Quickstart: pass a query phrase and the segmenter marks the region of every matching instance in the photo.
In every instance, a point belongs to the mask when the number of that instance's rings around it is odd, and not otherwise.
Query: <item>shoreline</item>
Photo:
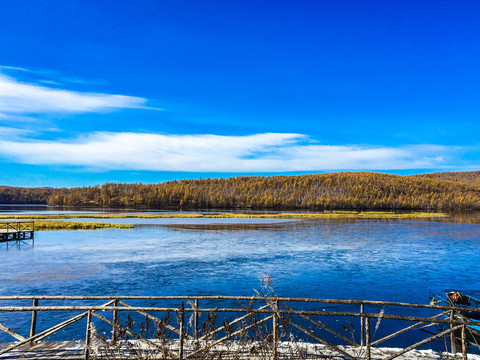
[[[414,213],[370,212],[341,211],[339,212],[309,213],[270,213],[260,214],[214,213],[210,214],[200,213],[156,214],[61,214],[47,214],[37,215],[33,214],[17,215],[0,215],[0,220],[30,220],[35,222],[35,229],[39,231],[56,230],[93,230],[113,228],[120,229],[133,229],[135,224],[118,224],[106,222],[72,221],[62,221],[66,219],[136,219],[237,219],[303,219],[307,220],[338,219],[370,219],[397,220],[402,219],[406,220],[427,219],[450,218],[450,215],[443,213],[432,213],[418,212]]]
[[[83,218],[102,219],[139,218],[150,218],[154,219],[171,218],[233,218],[248,218],[271,219],[317,219],[356,218],[360,219],[364,218],[373,219],[404,219],[427,218],[447,218],[451,216],[446,213],[437,212],[433,213],[423,212],[403,213],[399,213],[383,211],[340,211],[334,212],[312,213],[268,213],[256,214],[234,213],[188,213],[166,214],[137,214],[133,213],[123,214],[88,214],[84,213],[74,214],[46,214],[38,215],[34,214],[14,215],[0,215],[0,219],[79,219]]]

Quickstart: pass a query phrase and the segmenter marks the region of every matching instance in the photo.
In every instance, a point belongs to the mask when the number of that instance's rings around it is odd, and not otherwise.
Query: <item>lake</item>
[[[307,220],[228,219],[114,219],[101,221],[132,223],[137,227],[129,230],[111,229],[91,231],[44,231],[35,233],[35,245],[6,246],[0,245],[2,260],[0,264],[0,295],[255,295],[254,289],[260,289],[260,277],[268,274],[272,279],[275,292],[280,297],[295,297],[378,300],[429,304],[429,296],[443,293],[448,289],[457,289],[480,298],[480,224],[445,220],[439,221],[404,220]]]

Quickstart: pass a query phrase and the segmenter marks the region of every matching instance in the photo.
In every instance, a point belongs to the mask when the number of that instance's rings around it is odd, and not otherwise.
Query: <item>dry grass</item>
[[[125,229],[131,229],[135,226],[128,224],[119,224],[105,223],[83,222],[57,221],[35,221],[35,230],[92,230],[112,228]]]
[[[267,317],[260,314],[251,313],[243,317],[243,321],[229,322],[227,318],[221,319],[222,314],[216,311],[202,314],[203,321],[200,321],[198,328],[198,339],[193,337],[194,315],[182,317],[183,302],[181,308],[175,312],[168,312],[161,318],[148,316],[141,321],[134,319],[128,315],[118,322],[117,341],[114,343],[108,338],[95,332],[91,347],[93,358],[98,360],[103,359],[178,359],[179,349],[179,335],[171,329],[179,329],[182,322],[185,327],[185,331],[187,335],[183,341],[183,354],[195,359],[208,360],[226,359],[237,360],[246,359],[271,360],[274,349],[284,338],[289,340],[283,343],[282,350],[278,354],[278,359],[305,359],[306,348],[301,341],[294,336],[290,323],[289,316],[279,315],[278,344],[274,343],[272,320],[262,321]],[[261,278],[262,288],[254,293],[258,296],[265,297],[268,307],[275,311],[276,305],[270,296],[275,296],[270,276],[266,275]],[[237,305],[246,310],[253,309],[254,303],[250,302]],[[326,359],[333,359],[333,356],[321,356]],[[189,303],[193,308],[195,303]]]
[[[332,211],[334,212],[312,213],[257,213],[253,214],[237,213],[186,213],[164,214],[67,214],[63,215],[59,214],[45,215],[26,214],[24,215],[0,215],[0,219],[79,219],[83,218],[104,219],[139,218],[161,219],[164,218],[199,218],[212,219],[223,218],[242,219],[246,218],[265,219],[335,219],[339,218],[366,219],[414,219],[437,218],[445,218],[450,216],[445,213],[432,213],[424,212],[402,213],[388,212],[368,211],[364,212],[350,211]]]

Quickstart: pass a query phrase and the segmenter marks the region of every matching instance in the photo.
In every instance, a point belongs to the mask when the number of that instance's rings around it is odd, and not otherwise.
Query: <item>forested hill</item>
[[[181,208],[185,209],[204,208],[229,209],[235,208],[252,209],[305,210],[344,209],[383,209],[387,210],[410,209],[435,210],[480,210],[480,172],[458,173],[444,173],[409,176],[403,176],[363,172],[338,173],[293,176],[253,177],[240,177],[225,179],[183,180],[157,184],[125,184],[107,183],[101,186],[76,188],[38,189],[27,189],[6,187],[0,188],[0,200],[4,203],[47,203],[53,205],[117,207],[132,206],[162,209],[169,208]]]
[[[464,182],[472,184],[480,185],[480,171],[469,171],[465,172],[446,172],[418,175],[415,176],[425,177],[433,179],[448,180],[460,182]]]

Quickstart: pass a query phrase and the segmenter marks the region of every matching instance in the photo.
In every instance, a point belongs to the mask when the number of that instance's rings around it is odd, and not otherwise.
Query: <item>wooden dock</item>
[[[8,222],[0,222],[0,243],[7,243],[11,241],[19,242],[26,240],[34,240],[34,221],[10,221]]]

